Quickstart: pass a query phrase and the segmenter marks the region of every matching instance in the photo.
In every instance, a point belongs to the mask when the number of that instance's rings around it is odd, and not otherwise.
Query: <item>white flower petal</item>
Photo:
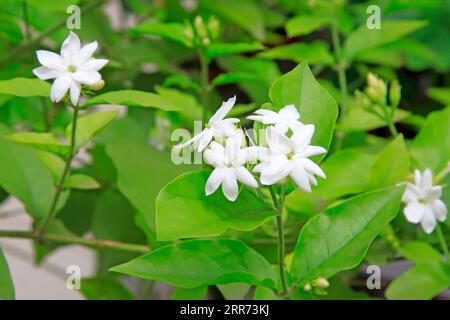
[[[234,105],[236,101],[236,96],[232,96],[234,97],[228,99],[227,101],[223,102],[221,106],[216,112],[210,119],[208,123],[210,125],[216,121],[224,119],[226,115],[227,115]]]
[[[269,147],[272,151],[277,152],[284,154],[288,154],[294,151],[295,149],[295,143],[283,134],[282,134],[277,131],[272,127],[268,127],[266,131],[266,140]]]
[[[261,172],[261,175],[260,180],[263,185],[272,185],[286,178],[289,174],[292,168],[291,166],[283,166],[276,172],[272,174],[264,174],[264,171]],[[262,171],[266,167],[261,167]]]
[[[79,52],[79,53],[76,58],[75,62],[76,66],[82,67],[83,66],[89,61],[96,50],[98,46],[97,40],[84,46]]]
[[[72,75],[73,79],[83,84],[87,85],[91,85],[95,84],[101,80],[101,74],[94,70],[89,70],[89,71],[81,69],[79,69],[74,73]]]
[[[320,146],[312,146],[310,145],[309,147],[308,145],[302,153],[303,158],[304,157],[308,157],[317,155],[322,154],[327,152],[328,151],[324,148]]]
[[[208,179],[205,186],[205,192],[207,196],[215,192],[220,185],[223,181],[227,170],[223,167],[219,167],[214,169],[208,178]]]
[[[422,189],[431,188],[432,186],[432,174],[430,170],[428,169],[426,169],[423,173],[422,178],[421,176],[420,186]]]
[[[258,186],[258,184],[255,178],[254,177],[245,167],[241,166],[239,167],[234,168],[237,179],[242,183],[253,188],[257,188]]]
[[[78,104],[78,101],[80,96],[81,88],[81,84],[75,81],[72,81],[70,87],[70,95],[71,101],[74,106]]]
[[[286,119],[292,119],[297,120],[300,118],[300,114],[298,112],[297,108],[293,105],[287,105],[279,111],[279,115]]]
[[[300,164],[300,165],[304,167],[306,171],[318,176],[324,179],[326,179],[326,176],[322,169],[315,163],[312,160],[304,158],[296,161]]]
[[[418,201],[420,197],[420,189],[415,185],[411,183],[407,182],[405,191],[402,197],[402,201],[405,202],[418,202]]]
[[[222,190],[226,198],[231,201],[235,201],[238,195],[239,190],[237,182],[236,177],[233,170],[232,169],[228,169],[225,174],[226,175],[222,184]]]
[[[432,208],[427,207],[425,211],[424,215],[421,220],[421,225],[424,231],[428,234],[429,234],[435,229],[436,225],[437,224],[436,219],[431,209]]]
[[[421,221],[425,214],[426,209],[427,209],[425,205],[421,203],[417,202],[414,202],[407,204],[404,210],[404,214],[408,222],[416,224],[417,223]]]
[[[207,148],[203,153],[203,156],[206,163],[215,167],[224,165],[224,157],[223,153],[219,153],[211,149]]]
[[[89,70],[94,70],[98,71],[104,67],[109,61],[110,60],[104,59],[91,59],[85,63],[82,67],[82,69]]]
[[[311,140],[315,130],[315,126],[312,124],[307,124],[309,125],[304,125],[299,127],[292,135],[292,139],[295,143],[297,150],[302,151],[308,146],[311,144]]]
[[[432,204],[433,212],[434,214],[437,219],[438,220],[442,222],[446,220],[447,216],[447,208],[444,202],[438,199],[436,200],[434,200]]]
[[[283,134],[286,134],[289,129],[288,123],[285,121],[278,121],[274,126],[275,130]]]
[[[60,71],[64,71],[64,67],[62,63],[61,57],[57,54],[56,53],[44,50],[37,50],[36,53],[38,60],[42,65],[47,67],[51,69],[55,69]]]
[[[192,138],[186,141],[175,146],[174,147],[174,148],[179,149],[181,149],[197,141],[202,138],[205,133],[205,130],[208,130],[206,129],[200,132],[200,133],[196,135]]]
[[[70,31],[69,35],[64,41],[61,48],[61,55],[62,59],[65,63],[70,65],[75,64],[77,56],[79,55],[80,50],[80,46],[81,46],[79,37],[74,33],[74,32]]]
[[[419,187],[420,187],[421,183],[422,176],[419,170],[416,169],[414,172],[415,180],[415,185]]]
[[[40,66],[40,67],[34,69],[33,72],[39,79],[44,80],[53,79],[58,77],[61,73],[61,71],[44,66]]]
[[[202,137],[199,141],[198,147],[196,151],[201,152],[208,146],[212,139],[213,135],[213,131],[210,129],[206,129],[203,131],[204,133]]]
[[[72,82],[70,75],[66,74],[63,74],[58,77],[57,77],[53,83],[50,94],[50,98],[52,102],[58,102],[62,100],[65,96]]]
[[[215,122],[211,125],[211,128],[213,128],[219,136],[231,136],[236,134],[237,132],[236,128],[235,128],[234,124],[239,122],[239,119],[235,118],[227,118],[229,119],[219,120]]]
[[[311,187],[309,182],[309,178],[305,170],[301,166],[297,166],[291,171],[290,176],[294,181],[297,185],[299,187],[305,191],[308,192],[312,192]]]
[[[431,186],[425,190],[427,200],[431,202],[435,200],[440,198],[442,194],[442,187],[440,186]]]

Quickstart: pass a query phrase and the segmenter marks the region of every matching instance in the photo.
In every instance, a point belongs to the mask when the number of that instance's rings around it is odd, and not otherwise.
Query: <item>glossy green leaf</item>
[[[322,146],[327,149],[332,138],[334,125],[338,114],[338,108],[336,102],[333,98],[317,81],[306,63],[301,63],[289,72],[283,75],[275,81],[270,89],[270,97],[277,109],[279,109],[290,104],[294,104],[299,111],[302,123],[315,125],[315,132],[312,140],[312,144]]]
[[[203,300],[207,294],[208,290],[208,286],[199,286],[201,287],[189,288],[183,288],[179,287],[174,290],[171,297],[175,300]]]
[[[208,285],[238,282],[274,287],[277,280],[270,264],[259,254],[239,240],[220,239],[212,240],[191,240],[163,247],[122,265],[114,267],[110,270],[143,278],[149,280],[159,280],[178,287],[191,288]]]
[[[442,110],[431,113],[427,118],[425,124],[419,133],[412,142],[410,151],[415,165],[421,169],[429,168],[436,174],[442,170],[447,164],[450,159],[450,107]]]
[[[51,85],[48,83],[39,79],[21,78],[19,77],[8,80],[4,80],[0,81],[0,94],[4,94],[16,96],[21,97],[31,97],[36,96],[45,97],[49,97]]]
[[[334,61],[333,57],[325,43],[321,41],[317,41],[309,43],[294,43],[275,47],[271,49],[265,51],[258,54],[258,57],[269,59],[290,60],[299,63],[305,61],[311,64],[316,64],[331,65]]]
[[[370,182],[373,189],[376,189],[396,185],[397,183],[405,181],[410,171],[410,159],[408,151],[404,142],[404,136],[400,135],[395,139],[382,150],[375,161],[370,171]]]
[[[259,81],[259,77],[257,75],[247,72],[230,72],[228,73],[223,73],[218,76],[211,81],[212,85],[216,86],[234,83],[238,83],[250,81]],[[234,109],[233,107],[232,112]]]
[[[295,248],[291,271],[294,281],[301,285],[318,277],[328,278],[341,271],[350,269],[358,265],[364,257],[371,243],[379,233],[397,214],[404,188],[400,186],[366,193],[352,198],[315,216],[308,221],[302,229]]]
[[[427,95],[433,99],[447,106],[450,105],[450,88],[449,88],[432,87],[427,89]]]
[[[399,251],[402,256],[412,261],[417,264],[424,263],[432,261],[442,261],[441,254],[429,244],[425,242],[421,241],[411,241],[402,245]]]
[[[82,279],[81,284],[81,291],[86,298],[90,300],[131,300],[135,299],[134,295],[130,291],[127,287],[126,287],[119,281],[113,278],[101,277],[90,278]]]
[[[99,112],[95,112],[79,118],[77,123],[76,132],[76,142],[75,144],[77,149],[87,144],[96,134],[107,126],[111,122],[116,118],[118,114],[118,110],[111,110],[113,111]],[[71,139],[72,133],[72,123],[66,129],[66,137],[69,142]]]
[[[330,20],[326,17],[323,17],[307,15],[299,15],[292,18],[287,21],[285,26],[288,36],[291,37],[309,34],[310,33],[328,24]]]
[[[24,132],[18,132],[3,137],[14,142],[33,147],[40,150],[52,152],[64,156],[69,153],[70,147],[58,141],[55,136],[51,133]]]
[[[156,227],[158,240],[172,240],[191,237],[218,236],[229,228],[243,231],[247,231],[257,228],[269,217],[277,214],[271,207],[256,196],[255,192],[245,188],[241,191],[236,201],[230,203],[219,190],[209,197],[205,193],[205,185],[210,172],[204,171],[194,171],[179,176],[164,187],[158,195],[156,202]]]
[[[264,47],[261,43],[257,42],[251,43],[214,43],[207,46],[206,52],[206,56],[211,59],[222,56],[237,54],[241,53],[250,52],[256,51],[264,49]]]
[[[184,26],[182,23],[144,23],[130,30],[131,34],[138,35],[144,34],[159,36],[162,38],[177,42],[182,44],[188,46],[188,41],[186,37],[185,38]]]
[[[337,126],[338,129],[344,131],[348,132],[357,131],[367,131],[387,126],[386,122],[381,119],[375,115],[361,108],[351,108],[346,116]],[[394,114],[393,118],[393,122],[395,123],[406,120],[411,114],[406,111],[401,109],[397,109]]]
[[[431,299],[446,289],[450,286],[450,269],[449,265],[441,261],[431,261],[421,263],[410,269],[397,278],[391,283],[386,292],[386,297],[391,300],[427,300]]]
[[[75,174],[68,176],[65,181],[64,188],[71,189],[88,190],[97,189],[101,187],[99,183],[93,178],[89,176],[82,174]]]
[[[0,249],[0,300],[13,300],[15,297],[15,292],[14,287],[8,265],[5,257],[1,248]]]
[[[174,106],[171,102],[166,100],[160,96],[156,94],[148,92],[136,90],[120,90],[102,94],[95,97],[87,101],[81,108],[85,108],[93,105],[106,104],[132,106],[151,108],[161,109],[167,111],[175,111],[181,108],[178,106]]]
[[[382,21],[382,29],[368,29],[366,23],[361,24],[358,28],[349,35],[345,41],[343,51],[344,57],[350,61],[360,52],[364,50],[392,42],[405,36],[423,27],[428,23],[426,21],[416,20],[390,20]]]

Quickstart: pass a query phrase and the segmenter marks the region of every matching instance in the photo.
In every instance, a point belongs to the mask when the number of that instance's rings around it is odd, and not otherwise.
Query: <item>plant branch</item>
[[[87,239],[75,236],[62,235],[54,234],[46,234],[41,236],[34,232],[28,231],[0,230],[0,237],[13,238],[31,239],[38,240],[42,242],[48,242],[66,244],[76,244],[85,246],[96,249],[111,249],[131,252],[144,253],[149,252],[150,248],[147,246],[139,244],[132,244],[109,240]]]
[[[37,233],[39,237],[43,236],[50,224],[54,219],[57,212],[57,208],[58,204],[61,194],[64,189],[64,184],[67,176],[70,170],[71,163],[73,158],[75,154],[76,136],[77,123],[79,110],[79,106],[74,106],[74,111],[72,117],[72,127],[70,145],[69,153],[65,163],[65,166],[63,172],[57,185],[55,195],[53,199],[49,213],[42,227],[38,228]]]
[[[346,75],[346,67],[345,62],[342,58],[341,46],[340,45],[339,35],[336,23],[331,23],[331,33],[336,62],[336,69],[337,69],[339,85],[341,93],[341,108],[340,117],[341,119],[345,116],[347,103],[348,93]]]
[[[436,228],[437,235],[442,249],[442,250],[448,260],[449,258],[450,258],[449,249],[446,241],[442,231],[441,227],[438,222]],[[450,263],[450,260],[447,261],[449,261]]]
[[[203,106],[203,114],[202,119],[205,124],[208,116],[209,104],[209,60],[205,56],[204,52],[200,48],[198,51],[198,55],[200,63],[200,86],[201,84],[200,94],[201,102]]]

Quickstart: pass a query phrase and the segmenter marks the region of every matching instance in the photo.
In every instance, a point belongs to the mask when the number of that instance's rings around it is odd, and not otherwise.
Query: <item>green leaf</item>
[[[14,287],[8,265],[5,257],[1,248],[0,249],[0,300],[11,300],[15,299],[15,292]]]
[[[16,19],[2,12],[0,14],[0,38],[4,41],[10,42],[16,44],[20,43],[23,39],[23,37],[21,29],[17,22],[18,22]]]
[[[22,97],[31,97],[36,96],[45,97],[49,97],[51,85],[48,83],[39,79],[21,78],[19,77],[8,80],[4,80],[0,81],[0,94],[4,94]]]
[[[191,240],[163,247],[122,265],[114,267],[110,270],[143,278],[149,280],[159,280],[178,287],[191,288],[208,285],[239,282],[260,285],[275,288],[276,276],[269,263],[258,253],[239,240],[215,239],[213,240]]]
[[[431,87],[427,89],[427,95],[432,98],[432,99],[441,103],[447,106],[450,105],[450,88],[445,88]]]
[[[360,52],[367,49],[377,47],[392,42],[405,36],[425,26],[428,22],[421,20],[400,20],[396,21],[392,20],[390,21],[382,21],[382,29],[368,29],[365,23],[361,25],[347,37],[347,39],[344,44],[343,51],[343,55],[349,62]]]
[[[292,18],[287,21],[285,27],[288,36],[291,37],[309,34],[310,33],[328,24],[329,23],[329,19],[325,17],[314,16],[308,15],[299,15]]]
[[[410,151],[415,164],[421,169],[429,168],[436,174],[442,170],[447,164],[450,158],[450,106],[445,109],[428,114],[425,124],[419,133],[412,142]]]
[[[416,264],[425,263],[431,261],[442,261],[441,254],[435,249],[427,243],[422,241],[411,241],[402,245],[399,251],[402,256],[416,263]]]
[[[181,175],[164,187],[158,195],[156,202],[156,227],[158,241],[172,240],[191,237],[216,236],[221,234],[229,228],[243,231],[247,231],[257,228],[269,217],[277,214],[270,206],[259,199],[254,192],[246,188],[242,189],[236,201],[230,203],[219,190],[209,197],[205,193],[205,185],[210,172],[202,171],[195,171]]]
[[[400,182],[405,181],[410,171],[410,163],[409,154],[404,142],[403,136],[401,134],[385,147],[380,153],[374,163],[370,171],[370,182],[373,189],[376,189],[384,187],[392,186]]]
[[[65,165],[65,161],[63,159],[52,153],[40,150],[37,153],[38,158],[51,174],[52,175],[55,182],[60,180],[60,178],[64,170]]]
[[[203,110],[202,106],[198,102],[194,95],[171,88],[167,88],[159,86],[155,86],[155,90],[160,96],[163,99],[172,105],[177,107],[179,111],[178,112],[188,119],[197,120],[201,118]]]
[[[426,300],[431,299],[441,292],[447,289],[450,285],[450,267],[445,263],[441,261],[429,261],[417,265],[404,273],[393,281],[388,288],[386,292],[386,297],[391,300]]]
[[[120,105],[153,108],[161,109],[167,111],[176,111],[181,108],[178,106],[174,106],[171,102],[166,100],[160,96],[156,94],[143,91],[135,90],[120,90],[102,94],[95,97],[87,101],[81,108],[86,108],[93,105],[104,104]]]
[[[2,162],[0,169],[0,185],[9,193],[19,198],[26,208],[26,211],[34,217],[39,219],[43,218],[48,214],[55,191],[54,181],[50,173],[38,157],[38,151],[12,142],[4,139],[0,139],[0,158]],[[0,124],[0,134],[7,134],[11,131]]]
[[[259,81],[260,79],[257,75],[247,72],[230,72],[228,73],[223,73],[218,76],[211,81],[212,85],[216,86],[234,83],[238,83],[250,81]],[[232,112],[234,109],[233,107]]]
[[[208,286],[199,286],[201,287],[189,288],[183,288],[179,287],[174,290],[172,294],[172,299],[177,300],[203,300],[207,294],[208,290]]]
[[[327,46],[324,42],[320,41],[317,41],[309,43],[295,43],[279,46],[273,48],[260,53],[256,56],[263,58],[269,59],[290,60],[299,63],[305,61],[311,64],[317,64],[330,65],[334,63],[334,59]]]
[[[180,23],[144,23],[130,30],[133,35],[137,35],[146,34],[159,36],[162,38],[177,42],[189,47],[189,42],[185,36],[184,25]]]
[[[338,108],[334,99],[317,81],[306,63],[302,63],[276,80],[270,89],[269,95],[273,103],[278,109],[290,104],[294,104],[299,111],[302,123],[315,125],[315,132],[312,140],[312,144],[321,146],[328,149],[330,142],[332,138],[334,125],[338,114]],[[318,157],[322,159],[325,155]]]
[[[318,277],[328,278],[341,271],[350,269],[358,265],[364,257],[371,243],[379,233],[397,214],[404,188],[400,186],[371,192],[356,196],[336,206],[329,209],[324,213],[319,214],[310,219],[301,230],[299,238],[295,247],[294,256],[291,268],[291,272],[295,282],[299,282],[299,286]]]
[[[375,115],[361,108],[356,107],[349,110],[345,118],[337,125],[337,129],[348,132],[357,131],[367,131],[387,126],[386,122],[381,119]],[[398,109],[394,112],[393,121],[395,123],[405,120],[412,114],[402,109]]]
[[[252,43],[214,43],[207,46],[206,55],[208,58],[212,59],[217,57],[236,54],[261,50],[265,48],[260,42],[254,42]]]
[[[11,141],[25,145],[33,147],[40,150],[52,152],[60,155],[65,156],[70,152],[70,146],[60,143],[52,133],[23,132],[18,132],[16,133],[10,134],[3,137]]]
[[[76,134],[75,139],[76,137],[76,150],[87,144],[96,134],[107,126],[111,122],[116,118],[118,114],[118,110],[111,110],[113,111],[99,112],[95,112],[79,118],[77,123]],[[66,137],[69,142],[71,139],[72,133],[72,123],[66,129]]]
[[[113,278],[101,277],[82,279],[81,286],[81,291],[86,298],[90,300],[132,300],[136,298],[134,296],[127,287],[124,286],[121,282]]]
[[[250,0],[227,0],[226,2],[213,0],[199,0],[199,7],[224,19],[228,20],[248,32],[258,40],[264,40],[265,34],[264,18],[258,4]]]
[[[89,176],[82,174],[73,174],[66,178],[64,185],[64,188],[71,189],[88,190],[97,189],[101,187],[99,183],[93,178]]]

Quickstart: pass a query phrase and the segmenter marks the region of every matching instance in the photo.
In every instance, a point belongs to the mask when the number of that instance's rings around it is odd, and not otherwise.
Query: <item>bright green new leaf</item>
[[[349,110],[345,118],[337,125],[337,129],[348,132],[357,131],[367,131],[387,126],[386,122],[382,120],[378,117],[362,108],[355,107]],[[406,120],[407,118],[411,116],[411,113],[402,109],[398,109],[394,112],[393,121],[395,123]]]
[[[323,17],[307,15],[299,15],[292,18],[287,21],[285,27],[287,33],[289,37],[304,35],[308,34],[328,24],[330,20],[326,17]]]
[[[429,244],[425,242],[421,241],[412,241],[408,242],[401,246],[400,251],[399,249],[401,255],[417,264],[424,263],[432,261],[442,261],[441,254]]]
[[[69,153],[70,147],[58,141],[55,136],[51,133],[25,132],[18,132],[3,137],[14,142],[33,147],[37,149],[54,153],[65,156]]]
[[[260,42],[254,42],[252,43],[214,43],[207,46],[206,53],[207,57],[211,59],[223,56],[236,54],[240,53],[256,51],[261,50],[265,48]]]
[[[209,196],[205,195],[205,185],[210,172],[202,171],[194,171],[179,176],[163,188],[156,199],[156,226],[158,240],[173,240],[182,238],[214,236],[220,235],[229,228],[243,231],[247,231],[257,228],[269,217],[277,214],[269,205],[259,199],[254,192],[246,188],[242,189],[236,201],[232,203],[226,199],[220,190]]]
[[[59,181],[62,174],[64,170],[65,165],[65,161],[61,158],[53,153],[48,152],[40,150],[36,153],[39,159],[44,165],[54,178],[54,181]]]
[[[315,132],[312,140],[312,144],[321,146],[328,149],[330,142],[332,138],[334,125],[338,114],[338,108],[336,102],[333,98],[317,81],[306,63],[301,63],[289,72],[283,75],[275,81],[270,89],[269,95],[276,108],[279,109],[290,104],[294,104],[299,111],[300,115],[300,121],[306,124],[315,124]],[[318,156],[319,160],[326,155]]]
[[[401,134],[384,148],[377,157],[370,171],[370,183],[373,189],[375,189],[392,186],[400,182],[406,181],[406,179],[410,171],[410,163],[409,154],[405,144],[403,136]]]
[[[427,95],[433,99],[449,107],[450,103],[450,88],[445,88],[431,87],[427,89]]]
[[[358,265],[364,257],[371,243],[379,233],[397,214],[404,188],[400,186],[366,193],[354,197],[311,218],[302,229],[295,248],[291,271],[294,282],[298,282],[299,286],[318,277],[328,278],[341,271],[350,269]]]
[[[261,81],[261,79],[257,75],[247,72],[230,72],[228,73],[223,73],[218,76],[211,81],[212,85],[216,86],[234,83],[238,83],[250,81]],[[232,112],[234,109],[233,107]]]
[[[450,286],[450,269],[449,265],[441,261],[432,260],[427,262],[421,263],[410,269],[397,278],[391,283],[386,292],[386,297],[391,300],[426,300],[431,299]]]
[[[410,151],[415,165],[422,170],[426,168],[430,168],[434,174],[439,173],[447,164],[450,160],[450,106],[445,109],[434,112],[428,116],[425,124],[419,133],[412,142]]]
[[[184,25],[180,23],[144,23],[130,30],[131,34],[138,35],[145,34],[159,36],[162,38],[177,42],[189,47],[189,42],[185,35],[184,29]]]
[[[382,21],[382,29],[368,29],[365,22],[361,25],[347,37],[347,39],[344,44],[343,53],[344,56],[349,62],[361,51],[383,45],[392,42],[425,26],[428,22],[421,20],[398,20],[396,21],[392,20],[390,21]]]
[[[118,110],[111,110],[113,111],[99,112],[95,112],[79,118],[77,124],[76,131],[75,140],[76,150],[87,144],[96,134],[107,126],[111,122],[116,118],[118,114]],[[68,141],[71,141],[72,131],[72,123],[66,129],[66,137]]]
[[[13,300],[15,297],[15,292],[14,287],[8,265],[5,257],[1,248],[0,249],[0,300]]]
[[[150,280],[159,280],[178,287],[191,288],[208,285],[240,282],[271,287],[275,287],[276,276],[270,264],[258,253],[240,241],[227,239],[216,239],[212,240],[191,240],[163,247],[124,264],[112,268],[111,271],[123,273]]]
[[[201,287],[189,288],[185,288],[179,287],[174,290],[171,296],[173,300],[203,300],[207,294],[208,290],[208,286],[199,286]]]
[[[101,277],[95,277],[93,278],[82,279],[81,284],[81,291],[86,298],[90,300],[132,300],[136,298],[134,296],[127,287],[123,285],[120,281],[113,278]]]
[[[324,42],[320,41],[316,41],[311,43],[295,43],[279,46],[262,52],[257,55],[259,57],[268,59],[291,60],[298,63],[305,61],[311,64],[317,64],[330,65],[334,63],[334,59],[327,46]]]
[[[120,105],[153,108],[161,109],[167,111],[175,111],[181,108],[178,106],[174,106],[171,102],[166,100],[160,96],[156,94],[148,92],[136,90],[120,90],[99,95],[89,100],[83,105],[80,107],[85,108],[93,105],[104,104]]]
[[[0,94],[4,94],[16,96],[21,97],[31,97],[36,96],[45,97],[49,97],[51,85],[48,83],[39,79],[21,78],[19,77],[8,80],[4,80],[0,81]]]
[[[99,183],[93,178],[89,176],[82,174],[73,174],[66,178],[64,185],[64,188],[71,189],[88,190],[97,189],[101,187]]]

